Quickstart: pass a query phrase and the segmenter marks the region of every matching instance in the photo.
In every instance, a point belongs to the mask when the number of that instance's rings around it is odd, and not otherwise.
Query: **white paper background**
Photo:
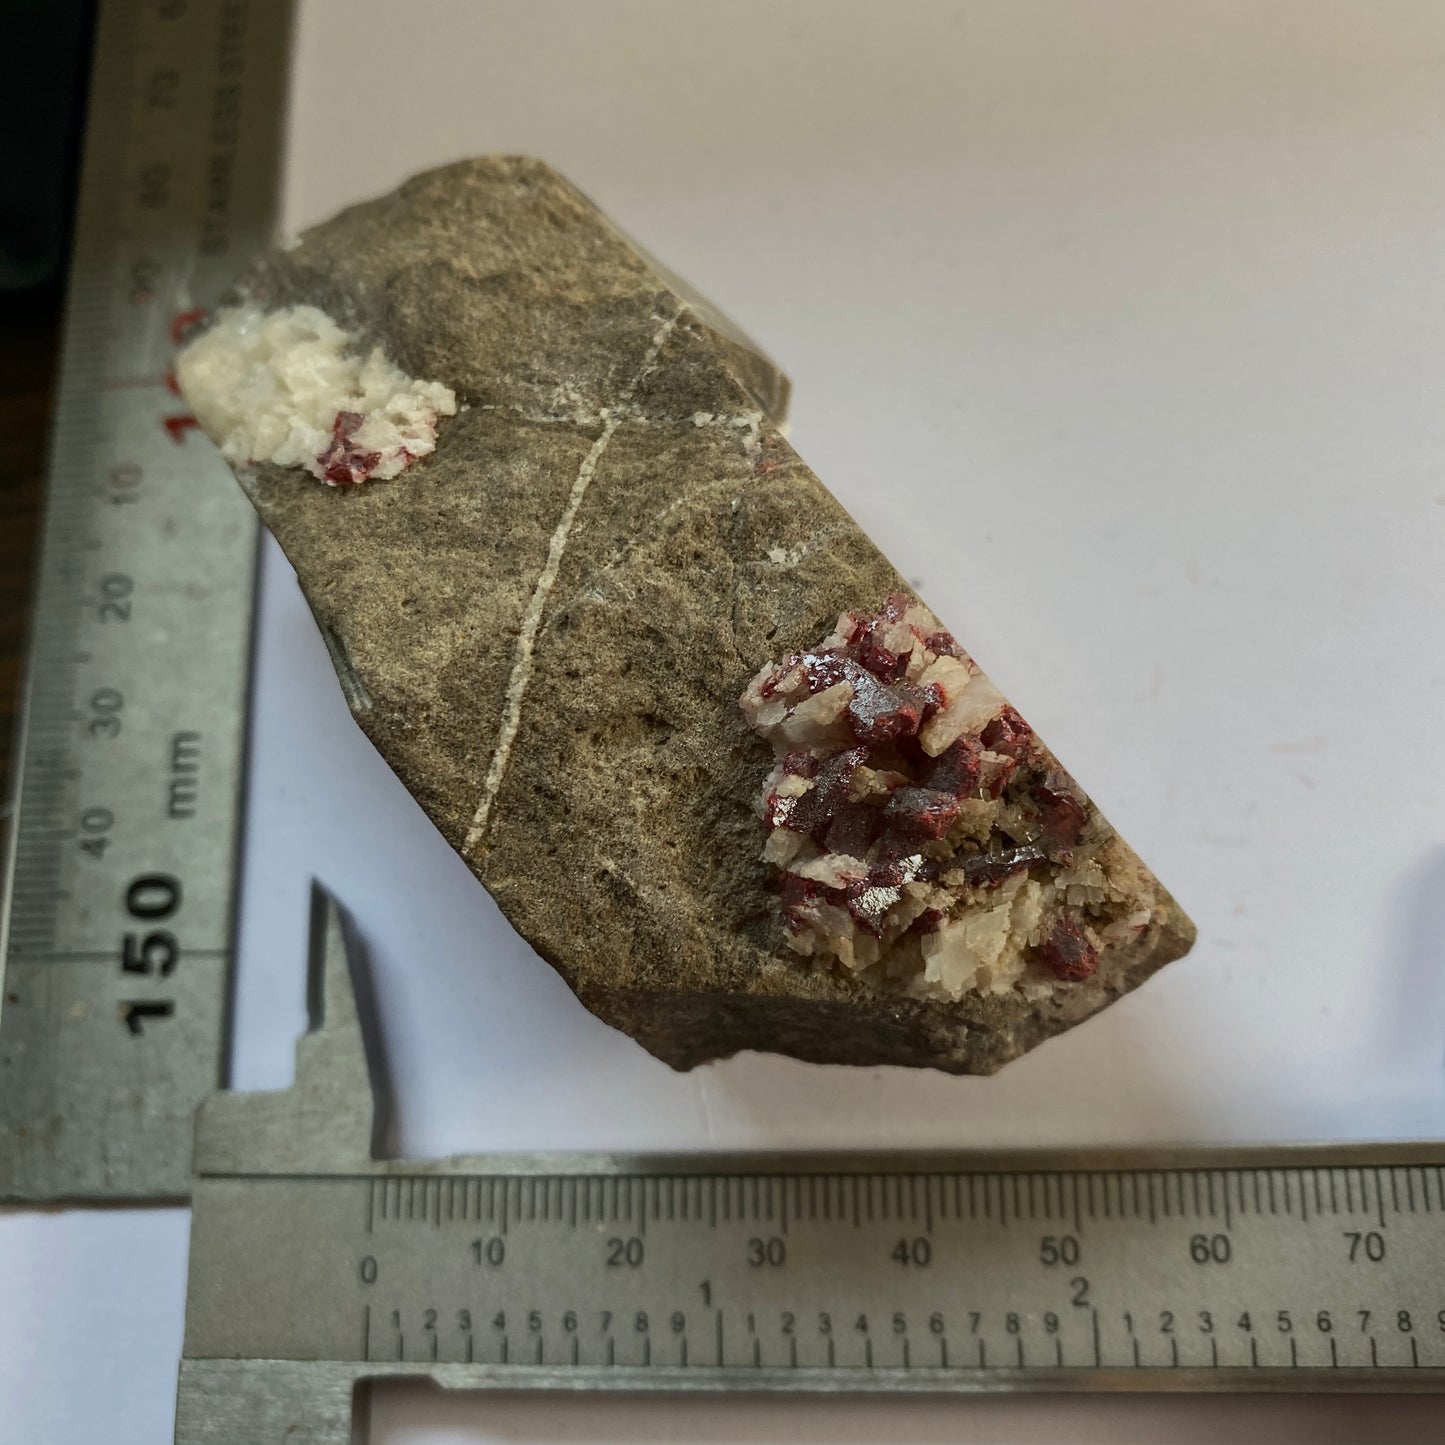
[[[235,1078],[243,1088],[283,1084],[303,1016],[301,959],[309,878],[335,889],[368,939],[399,1096],[399,1144],[414,1155],[486,1148],[872,1146],[1415,1137],[1445,1133],[1445,836],[1442,421],[1445,12],[1434,0],[1025,3],[774,3],[303,0],[284,216],[295,229],[435,163],[483,151],[525,151],[551,160],[755,335],[795,378],[794,444],[970,647],[1191,912],[1202,938],[1192,955],[1106,1015],[988,1080],[812,1067],[754,1055],[678,1077],[590,1017],[518,939],[352,726],[293,578],[273,550],[265,560]],[[880,1403],[497,1400],[397,1391],[379,1397],[373,1439],[381,1442],[847,1442],[1425,1439],[1439,1432],[1437,1401],[1039,1400]],[[0,1442],[168,1439],[184,1280],[185,1214],[172,1212],[0,1217]]]

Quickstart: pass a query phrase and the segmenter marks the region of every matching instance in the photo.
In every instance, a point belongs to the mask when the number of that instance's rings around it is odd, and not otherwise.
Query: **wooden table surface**
[[[8,817],[9,780],[28,632],[33,560],[38,534],[54,365],[56,320],[52,314],[44,313],[0,323],[0,817]]]

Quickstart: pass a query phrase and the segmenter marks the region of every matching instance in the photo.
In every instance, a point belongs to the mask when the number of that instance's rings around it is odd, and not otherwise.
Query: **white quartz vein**
[[[507,412],[528,423],[542,425],[591,426],[603,421],[608,414],[615,414],[619,422],[645,426],[681,426],[690,423],[694,428],[742,433],[744,451],[750,453],[756,449],[760,432],[767,419],[763,411],[751,410],[736,414],[695,413],[687,415],[649,415],[634,402],[622,408],[590,410],[581,406],[570,412],[539,411],[514,402],[496,403],[478,403],[476,410],[488,412]],[[777,429],[781,435],[787,435],[787,424],[779,424]]]
[[[601,458],[616,431],[626,417],[626,408],[637,388],[651,370],[681,314],[676,311],[659,325],[637,372],[621,393],[621,406],[608,411],[601,431],[582,461],[565,506],[551,538],[546,559],[525,612],[517,640],[514,662],[507,686],[502,720],[480,799],[460,853],[466,858],[486,834],[493,804],[503,782],[519,727],[524,700],[533,673],[535,645],[547,602],[558,576],[573,525]]]

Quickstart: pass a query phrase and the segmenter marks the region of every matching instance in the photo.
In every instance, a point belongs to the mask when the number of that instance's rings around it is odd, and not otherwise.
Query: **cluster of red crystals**
[[[810,697],[846,681],[852,692],[844,716],[851,743],[822,762],[806,751],[790,753],[782,762],[782,774],[814,780],[811,788],[795,799],[774,787],[764,802],[765,822],[810,836],[827,853],[867,861],[867,876],[837,888],[785,874],[783,893],[784,917],[795,930],[808,926],[807,912],[821,901],[844,907],[860,926],[877,935],[904,882],[938,874],[937,860],[919,856],[918,845],[945,837],[962,803],[978,787],[980,746],[977,738],[961,737],[938,759],[925,756],[916,735],[946,701],[937,685],[917,686],[905,677],[915,646],[941,656],[964,657],[962,650],[946,630],[913,635],[913,647],[898,646],[897,629],[912,603],[896,593],[878,616],[856,616],[842,646],[788,658],[761,692],[768,697],[784,677],[801,668]],[[858,799],[851,796],[856,773],[865,766],[895,774],[897,785]],[[937,917],[920,920],[922,928],[936,926]]]
[[[1096,971],[1099,959],[1098,951],[1088,939],[1079,923],[1071,917],[1061,917],[1055,923],[1049,935],[1038,951],[1040,958],[1060,980],[1078,982],[1088,978]]]
[[[1050,859],[1066,859],[1087,821],[1085,805],[1061,770],[1042,772],[1031,726],[1007,704],[977,733],[963,733],[937,757],[925,753],[918,733],[948,700],[936,684],[921,685],[908,677],[915,652],[969,661],[953,637],[930,620],[928,632],[917,626],[910,599],[895,594],[877,616],[848,614],[827,647],[789,657],[757,680],[755,698],[789,697],[792,711],[800,707],[799,676],[809,699],[847,682],[850,696],[821,721],[812,749],[799,748],[783,757],[762,807],[766,825],[806,836],[825,857],[814,878],[785,870],[782,883],[783,920],[795,934],[829,928],[828,909],[844,910],[857,928],[879,937],[905,885],[950,875],[966,889],[993,888]],[[950,856],[947,839],[968,797],[998,798],[1017,779],[1015,795],[1038,819],[1039,838],[1023,846]],[[1098,958],[1078,924],[1066,919],[1057,923],[1037,953],[1059,979],[1083,979],[1093,972]],[[911,921],[913,932],[934,931],[948,915],[932,906]],[[928,658],[919,653],[914,678]]]
[[[334,418],[330,443],[317,459],[325,480],[334,485],[358,484],[367,480],[381,461],[381,452],[361,450],[352,439],[363,423],[364,417],[361,413],[350,411],[339,411]]]

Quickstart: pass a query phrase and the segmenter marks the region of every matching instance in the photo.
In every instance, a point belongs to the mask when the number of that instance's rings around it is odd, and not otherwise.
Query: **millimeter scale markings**
[[[225,1081],[239,814],[257,532],[250,509],[176,393],[170,368],[177,343],[272,232],[280,150],[290,5],[226,0],[105,0],[98,15],[81,182],[53,426],[28,669],[0,906],[0,1201],[181,1199],[189,1194],[191,1122],[198,1101]]]

